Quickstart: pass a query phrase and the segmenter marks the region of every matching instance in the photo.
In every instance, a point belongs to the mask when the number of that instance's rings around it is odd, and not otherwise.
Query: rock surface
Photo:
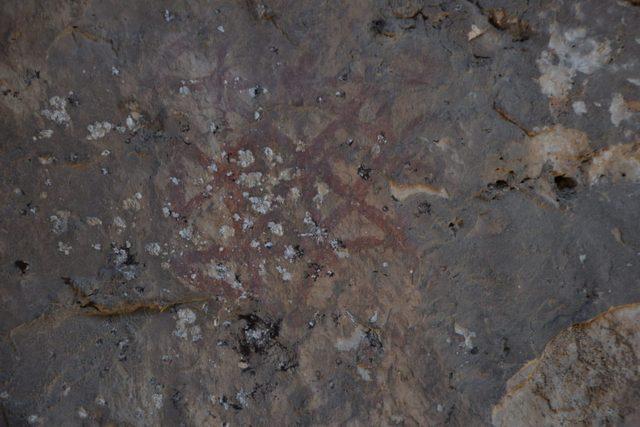
[[[0,421],[10,425],[256,425],[268,420],[276,425],[488,425],[512,375],[538,356],[539,372],[560,373],[565,359],[541,354],[555,335],[612,307],[640,301],[640,228],[637,221],[640,202],[640,8],[635,1],[489,0],[217,1],[6,0],[0,3],[0,340]],[[634,422],[632,407],[640,402],[630,387],[624,396],[602,395],[566,415],[576,419],[595,413],[612,423]],[[625,344],[604,347],[604,331],[584,332],[600,350],[617,385],[633,377],[620,363]],[[538,404],[536,396],[522,395],[518,402],[507,399],[493,421],[511,420]],[[549,377],[556,393],[566,385]]]
[[[636,404],[640,396],[640,367],[638,360],[640,353],[640,304],[616,307],[587,322],[575,325],[563,332],[548,344],[540,357],[528,363],[507,382],[507,394],[493,410],[493,424],[500,426],[524,425],[539,426],[566,425],[638,425],[640,421],[640,410]]]

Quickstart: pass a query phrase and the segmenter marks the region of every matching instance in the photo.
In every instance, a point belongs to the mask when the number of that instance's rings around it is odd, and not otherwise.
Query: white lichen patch
[[[189,95],[191,92],[190,88],[183,82],[179,89],[179,94],[183,96]]]
[[[252,228],[254,224],[254,221],[253,217],[249,216],[247,216],[243,218],[242,229],[244,231],[246,231]]]
[[[122,230],[126,228],[127,226],[126,222],[122,217],[118,216],[115,216],[113,220],[113,224],[118,228]]]
[[[608,62],[611,54],[611,48],[608,39],[600,42],[586,36],[586,29],[582,28],[570,29],[562,32],[556,23],[550,29],[551,33],[547,50],[543,51],[537,60],[537,65],[541,75],[538,81],[541,88],[542,93],[549,97],[566,98],[573,85],[574,79],[578,72],[585,74],[592,74]]]
[[[151,397],[152,398],[152,402],[155,409],[158,410],[162,409],[163,405],[163,395],[158,393],[154,393]]]
[[[363,367],[358,365],[357,368],[357,372],[361,378],[362,379],[365,381],[371,381],[371,374],[369,370]]]
[[[269,221],[267,225],[268,228],[273,235],[279,236],[283,236],[284,230],[282,224]]]
[[[249,167],[251,165],[255,162],[255,158],[250,150],[246,149],[248,150],[239,150],[238,153],[238,164],[243,168]]]
[[[234,237],[235,235],[235,229],[232,227],[228,225],[222,225],[219,229],[219,233],[224,239],[228,239]]]
[[[89,131],[89,135],[85,138],[88,140],[97,140],[102,138],[113,129],[114,126],[109,122],[105,121],[101,122],[98,121],[94,123],[87,126],[87,130]]]
[[[468,329],[462,326],[455,322],[454,327],[454,331],[455,333],[464,337],[464,342],[463,344],[466,349],[470,350],[474,348],[473,339],[476,338],[476,333],[471,331]]]
[[[613,125],[617,127],[621,124],[622,121],[628,120],[632,118],[633,113],[627,106],[623,97],[620,93],[615,93],[612,99],[609,110],[610,114],[610,119]]]
[[[69,255],[72,249],[72,246],[63,242],[58,242],[58,251],[65,255]]]
[[[183,339],[188,339],[190,335],[193,342],[199,341],[202,338],[201,329],[198,325],[194,325],[197,317],[195,312],[188,308],[180,308],[177,313],[178,318],[176,322],[176,328],[173,333],[176,337]]]
[[[578,115],[582,115],[587,113],[587,110],[585,102],[581,101],[576,101],[572,103],[572,107],[575,114]]]
[[[220,280],[225,282],[229,284],[232,288],[237,289],[242,289],[242,283],[238,280],[236,275],[234,271],[225,264],[213,262],[208,264],[206,268],[206,274],[210,277],[216,280]]]
[[[140,122],[142,118],[142,117],[139,113],[135,112],[131,112],[127,117],[125,121],[126,127],[127,127],[129,131],[133,132],[137,131],[140,127]]]
[[[180,237],[186,240],[191,240],[193,237],[193,227],[191,226],[187,226],[189,227],[182,228],[179,232]]]
[[[286,245],[284,250],[283,257],[287,260],[291,262],[296,258],[297,252],[294,248],[294,247],[290,245]]]
[[[329,191],[329,187],[326,183],[322,182],[318,182],[317,184],[316,182],[316,190],[317,192],[313,199],[313,200],[316,204],[316,207],[320,208],[320,207],[324,201],[325,197],[328,195]]]
[[[96,217],[87,217],[86,219],[86,223],[91,226],[97,226],[102,225],[102,221],[100,218]]]
[[[342,259],[347,258],[349,257],[349,253],[348,251],[341,240],[337,239],[333,239],[330,241],[330,245],[332,249],[338,258]]]
[[[141,193],[135,193],[134,196],[123,200],[123,207],[126,211],[127,210],[139,211],[141,208],[140,199],[141,201],[142,197]]]
[[[241,186],[249,188],[253,188],[259,185],[261,181],[262,177],[262,172],[250,172],[248,173],[243,173],[238,177],[237,183]]]
[[[482,29],[475,25],[471,25],[471,30],[467,33],[467,37],[468,41],[471,41],[479,37],[485,33],[487,29]]]
[[[145,245],[145,249],[148,254],[155,256],[159,256],[161,253],[162,248],[158,242],[150,242]]]
[[[272,204],[272,195],[266,195],[262,197],[257,196],[253,196],[247,197],[251,203],[253,210],[261,214],[267,214],[271,208]]]
[[[302,194],[300,189],[297,187],[291,187],[288,194],[288,198],[294,203],[296,203],[300,198]]]
[[[291,273],[281,266],[276,266],[276,270],[281,274],[281,279],[286,282],[289,281],[291,281],[292,277]]]
[[[52,230],[54,234],[59,235],[65,233],[68,229],[68,221],[70,216],[70,212],[65,210],[65,211],[61,210],[55,212],[55,214],[50,216],[49,219],[52,225]]]
[[[33,138],[34,142],[36,140],[48,139],[52,137],[54,132],[50,129],[46,129],[40,131],[37,136],[34,136]]]
[[[67,102],[65,98],[58,96],[53,96],[49,101],[50,108],[42,110],[41,113],[43,116],[56,123],[60,125],[67,126],[70,121],[70,117],[66,110]]]
[[[275,153],[273,149],[269,147],[265,147],[263,151],[268,164],[269,164],[269,167],[273,167],[276,163],[281,164],[283,163],[283,159],[279,154]]]

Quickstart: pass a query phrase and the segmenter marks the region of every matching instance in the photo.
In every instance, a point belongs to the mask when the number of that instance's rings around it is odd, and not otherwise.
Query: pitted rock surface
[[[544,356],[568,343],[550,340],[568,328],[617,306],[640,301],[640,226],[640,34],[640,8],[635,0],[485,0],[221,1],[4,0],[0,5],[0,204],[0,424],[29,425],[488,425],[528,413],[537,396],[508,400],[503,419],[491,413],[508,391],[507,381],[530,360],[539,360],[551,376],[559,375],[564,358]],[[594,414],[611,423],[631,422],[638,395],[583,400],[567,421]],[[614,378],[633,378],[617,357],[625,346],[615,340],[598,348]],[[638,333],[632,329],[607,332],[616,336]],[[546,381],[562,390],[561,378]]]

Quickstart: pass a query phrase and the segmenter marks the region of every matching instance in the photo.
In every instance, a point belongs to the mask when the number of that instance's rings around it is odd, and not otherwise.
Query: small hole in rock
[[[561,191],[574,189],[577,185],[577,181],[574,179],[570,177],[562,176],[556,176],[554,179],[557,189]]]
[[[28,271],[30,266],[29,265],[27,262],[20,260],[16,260],[14,263],[15,266],[20,270],[23,275]]]

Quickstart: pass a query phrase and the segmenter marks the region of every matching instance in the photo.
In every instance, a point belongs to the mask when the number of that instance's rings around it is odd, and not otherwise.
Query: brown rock
[[[640,391],[640,367],[637,360],[640,355],[640,303],[615,307],[586,322],[574,325],[550,341],[540,357],[528,363],[508,381],[506,393],[498,405],[493,408],[492,422],[497,426],[529,425],[534,426],[567,425],[636,425],[640,420],[640,412],[636,404]]]

